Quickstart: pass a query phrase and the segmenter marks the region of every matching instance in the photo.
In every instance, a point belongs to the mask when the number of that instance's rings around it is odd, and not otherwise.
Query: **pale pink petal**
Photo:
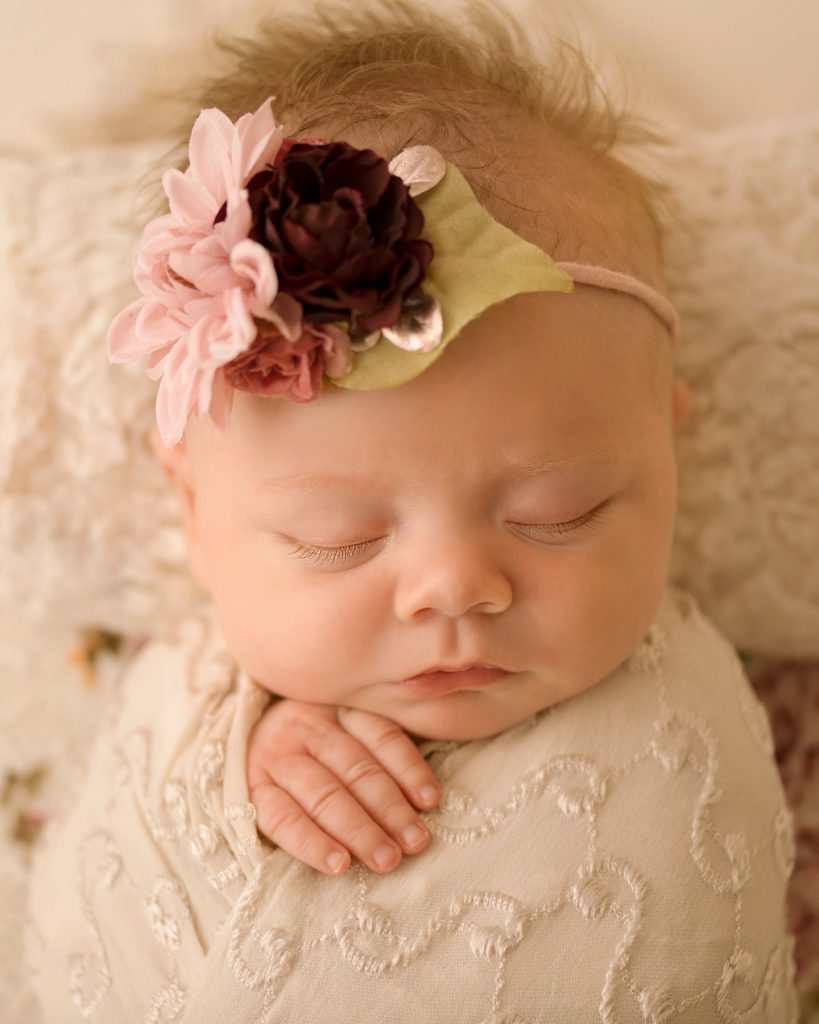
[[[252,213],[247,198],[247,189],[239,189],[231,193],[228,198],[227,212],[225,220],[214,226],[214,233],[227,253],[231,251],[234,246],[244,239],[248,238],[252,224]]]
[[[171,269],[169,265],[170,256],[175,252],[186,252],[188,248],[170,248],[157,256],[139,260],[134,269],[134,279],[143,294],[153,297],[167,307],[177,309],[199,293],[191,285],[180,280]]]
[[[115,317],[109,327],[107,335],[108,354],[111,362],[118,363],[140,357],[177,340],[185,330],[184,326],[159,303],[149,298],[143,297],[132,302]]]
[[[167,259],[155,263],[147,274],[135,271],[134,278],[138,285],[145,295],[156,299],[168,308],[179,308],[199,293],[170,276]]]
[[[163,304],[151,298],[143,307],[139,314],[136,325],[136,332],[146,352],[154,350],[178,339],[184,331],[184,326],[169,311]]]
[[[226,290],[237,285],[237,276],[231,269],[225,254],[220,245],[218,255],[209,254],[205,249],[185,252],[181,251],[170,254],[169,263],[171,269],[192,283],[198,291],[207,295],[217,295]]]
[[[236,121],[234,126],[237,132],[244,131],[247,124],[252,116],[251,112],[246,112],[245,114],[241,115],[237,121]]]
[[[224,294],[224,310],[227,323],[228,335],[228,340],[226,344],[212,347],[211,352],[218,360],[219,364],[223,365],[248,348],[254,340],[257,334],[257,328],[248,310],[246,293],[240,288],[235,288]]]
[[[154,350],[148,357],[145,366],[146,374],[149,379],[154,380],[159,379],[164,371],[165,364],[173,348],[175,343],[171,343],[162,348]]]
[[[211,402],[213,381],[216,367],[212,366],[199,367],[197,390],[193,410],[199,418],[208,412]]]
[[[193,228],[175,223],[171,228],[153,233],[148,237],[143,237],[138,250],[140,258],[146,262],[152,261],[160,257],[166,252],[180,249],[189,248],[210,233],[209,229],[205,230],[204,226]]]
[[[259,308],[265,309],[270,306],[277,292],[278,281],[271,254],[260,244],[248,238],[234,245],[230,252],[230,265],[237,275],[250,281],[253,286],[253,295]]]
[[[227,382],[224,372],[221,367],[216,370],[212,383],[212,392],[209,412],[212,420],[224,435],[228,429],[234,394],[234,388]]]
[[[224,320],[216,311],[218,300],[214,298],[212,311],[197,318],[194,322],[187,336],[186,342],[189,358],[195,366],[202,367],[209,365],[212,361],[211,347],[214,338],[218,336],[219,330]]]
[[[156,265],[166,263],[168,253],[178,250],[188,249],[198,238],[193,236],[187,243],[180,240],[174,232],[164,231],[155,235],[148,239],[143,238],[134,254],[133,266],[135,276],[141,274],[148,279]]]
[[[237,121],[232,151],[233,174],[238,185],[245,185],[249,178],[268,163],[272,164],[279,149],[284,135],[283,127],[276,125],[271,106],[274,96],[268,96],[252,115],[245,115]]]
[[[202,235],[179,245],[171,240],[163,249],[155,253],[145,250],[140,252],[134,266],[134,277],[140,276],[152,283],[163,280],[167,280],[167,269],[170,257],[174,254],[190,252],[196,244],[202,241]],[[172,282],[167,281],[167,287],[170,288]],[[161,274],[157,277],[157,267]]]
[[[212,232],[199,240],[189,251],[199,254],[203,254],[208,256],[215,260],[220,260],[227,265],[227,256],[221,243]]]
[[[144,228],[141,237],[140,244],[140,248],[145,248],[158,237],[161,238],[172,234],[179,227],[176,219],[172,214],[168,213],[155,218],[149,222]]]
[[[224,201],[230,189],[230,167],[229,158],[232,140],[235,134],[234,125],[222,111],[216,108],[210,108],[202,111],[197,118],[192,129],[189,145],[189,174],[209,195],[215,204],[214,215]]]
[[[217,296],[204,295],[197,292],[195,298],[185,304],[183,314],[188,320],[191,325],[204,316],[211,315],[215,309],[221,310],[221,299]]]
[[[136,334],[136,323],[139,315],[143,308],[150,300],[143,296],[133,301],[117,314],[109,326],[107,333],[107,347],[109,360],[114,363],[120,363],[136,358],[145,354],[145,350],[142,342]]]
[[[171,353],[166,365],[157,393],[156,408],[157,422],[160,434],[165,445],[171,447],[180,441],[188,418],[191,411],[197,370],[188,357],[188,348],[181,340]]]
[[[170,168],[162,175],[162,185],[168,197],[171,213],[184,228],[199,227],[209,229],[221,205],[205,187],[175,168]]]
[[[250,303],[251,311],[257,316],[271,322],[288,341],[293,342],[300,338],[303,330],[302,321],[303,310],[301,304],[292,296],[287,293],[279,292],[270,308],[263,312],[258,312],[254,309],[252,299]]]
[[[226,261],[219,264],[215,264],[209,269],[196,276],[196,285],[202,293],[216,297],[230,288],[240,285],[240,280]]]
[[[149,262],[142,258],[142,254],[138,254],[134,264],[133,276],[136,283],[145,296],[154,289],[154,278],[157,261],[153,260]]]
[[[186,306],[186,314],[192,313],[192,307],[197,308],[187,343],[192,358],[197,366],[220,366],[230,361],[250,346],[258,331],[248,310],[246,293],[238,286],[220,295]]]

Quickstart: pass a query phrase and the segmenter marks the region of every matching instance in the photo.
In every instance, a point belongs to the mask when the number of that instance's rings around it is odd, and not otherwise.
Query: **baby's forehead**
[[[396,388],[365,392],[329,388],[314,402],[299,404],[282,397],[235,392],[230,431],[225,437],[208,420],[192,420],[186,436],[202,469],[217,481],[223,472],[261,489],[266,481],[280,481],[279,497],[291,494],[287,481],[300,480],[299,491],[368,493],[380,487],[415,491],[437,481],[441,487],[502,477],[507,463],[536,466],[547,462],[576,464],[575,472],[553,480],[582,481],[618,462],[629,448],[635,449],[660,420],[650,410],[650,384],[654,361],[646,359],[647,346],[636,344],[631,327],[644,311],[629,309],[629,296],[611,295],[614,304],[624,303],[617,335],[604,340],[606,303],[597,288],[585,296],[526,293],[495,307],[466,328],[439,360],[417,378]],[[650,331],[653,327],[651,313],[644,313]]]

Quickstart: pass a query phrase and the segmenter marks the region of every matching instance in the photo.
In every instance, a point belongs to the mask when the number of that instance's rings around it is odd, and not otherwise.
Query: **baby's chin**
[[[403,706],[390,712],[387,708],[379,712],[399,724],[414,741],[437,740],[464,742],[489,738],[514,727],[541,709],[530,710],[498,705],[479,692],[466,690],[420,701],[411,707]]]

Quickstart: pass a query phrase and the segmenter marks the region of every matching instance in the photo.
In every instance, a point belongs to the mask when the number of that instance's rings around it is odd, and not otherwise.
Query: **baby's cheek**
[[[362,601],[333,574],[306,576],[270,568],[262,575],[257,565],[234,577],[230,585],[222,588],[217,607],[229,647],[242,668],[261,685],[279,695],[324,703],[344,703],[346,697],[372,670],[373,652],[380,630],[376,609],[368,607],[373,595]]]
[[[606,527],[591,540],[549,562],[548,571],[530,581],[533,594],[537,595],[532,606],[538,620],[527,619],[537,654],[537,666],[562,700],[584,691],[604,679],[627,658],[642,638],[654,617],[660,602],[664,578],[664,548],[654,527],[646,523],[645,509],[625,506],[616,512]]]
[[[590,674],[602,679],[617,668],[633,651],[641,641],[656,616],[666,583],[670,530],[657,509],[658,517],[636,516],[629,528],[624,529],[601,561],[596,586],[586,590],[588,631],[597,641],[589,647]]]

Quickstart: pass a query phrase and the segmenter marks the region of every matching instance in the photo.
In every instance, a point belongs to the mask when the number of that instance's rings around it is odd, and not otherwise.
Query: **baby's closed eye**
[[[295,557],[312,561],[320,565],[336,565],[355,560],[358,556],[372,551],[375,546],[390,539],[384,535],[374,538],[353,543],[334,546],[305,543],[293,541],[291,552]],[[572,519],[553,522],[507,522],[508,526],[541,539],[548,538],[564,537],[586,529],[604,518],[606,501],[580,516]]]

